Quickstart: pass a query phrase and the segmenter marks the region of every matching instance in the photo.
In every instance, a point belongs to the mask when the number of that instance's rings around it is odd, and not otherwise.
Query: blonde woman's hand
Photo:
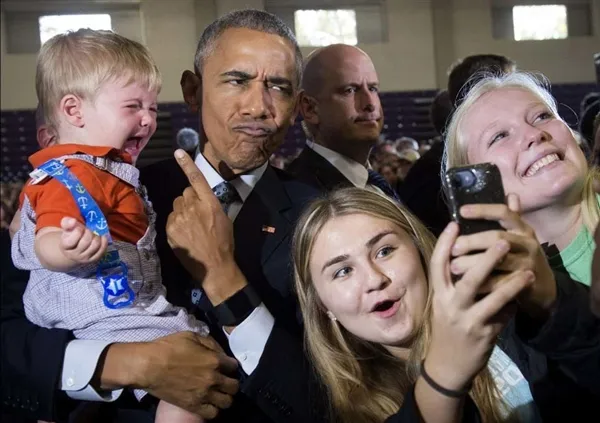
[[[456,257],[451,261],[451,272],[456,275],[462,275],[471,268],[478,265],[483,254],[479,252],[485,250],[501,241],[506,241],[509,245],[510,251],[502,261],[498,263],[495,269],[505,272],[522,271],[532,271],[535,276],[535,283],[518,297],[519,305],[531,316],[543,319],[550,311],[556,299],[557,293],[556,283],[553,272],[532,228],[521,219],[520,212],[520,204],[518,196],[510,193],[507,197],[507,204],[474,204],[462,207],[460,211],[463,217],[471,219],[481,219],[497,221],[505,230],[489,231],[458,237],[452,250],[452,255]],[[490,278],[490,285],[496,284],[501,280],[497,277]],[[490,290],[488,285],[484,290]]]
[[[479,294],[493,269],[509,252],[510,244],[505,240],[498,240],[480,255],[478,265],[472,267],[463,274],[460,280],[454,283],[450,273],[451,250],[458,235],[458,226],[451,222],[440,236],[431,259],[429,279],[434,291],[432,303],[432,331],[431,342],[426,356],[424,365],[428,374],[444,388],[459,391],[467,387],[486,364],[498,335],[514,313],[513,302],[518,295],[531,286],[533,279],[533,272],[519,270],[503,276],[500,283],[495,284],[489,293],[483,297]]]

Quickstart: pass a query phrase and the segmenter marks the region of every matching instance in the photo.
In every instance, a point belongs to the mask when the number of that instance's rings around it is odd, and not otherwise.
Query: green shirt
[[[584,225],[573,241],[563,250],[559,253],[549,258],[549,264],[554,269],[561,270],[566,269],[571,278],[588,286],[591,286],[591,267],[593,255],[595,248],[595,243],[592,234]]]
[[[573,241],[560,253],[549,258],[549,263],[552,268],[556,270],[562,270],[566,269],[571,278],[588,286],[591,286],[591,267],[593,258],[593,254],[596,246],[592,235],[585,225],[583,226]],[[600,195],[595,196],[600,207]]]

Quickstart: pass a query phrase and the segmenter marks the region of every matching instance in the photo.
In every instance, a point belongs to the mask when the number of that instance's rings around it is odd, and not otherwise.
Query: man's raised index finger
[[[179,165],[189,181],[191,186],[199,197],[203,197],[203,194],[209,193],[213,194],[206,180],[190,156],[182,149],[177,149],[174,154],[175,157]]]

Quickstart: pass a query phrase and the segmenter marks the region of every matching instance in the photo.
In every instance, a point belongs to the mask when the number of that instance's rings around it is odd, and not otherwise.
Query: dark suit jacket
[[[440,172],[442,164],[442,160],[444,147],[443,143],[440,142],[435,144],[412,166],[403,182],[398,187],[398,192],[403,203],[407,207],[429,228],[436,237],[440,235],[443,230],[450,221],[450,216],[448,208],[444,200],[443,195]]]
[[[285,170],[293,175],[296,179],[312,186],[320,191],[325,192],[333,190],[337,188],[346,187],[353,187],[352,183],[335,167],[323,157],[310,148],[306,146],[301,153]]]
[[[3,413],[17,413],[25,418],[51,420],[54,406],[68,401],[66,395],[56,389],[60,377],[65,348],[72,335],[67,331],[59,329],[50,330],[33,325],[25,317],[22,299],[30,273],[16,269],[11,260],[11,241],[7,230],[1,230],[1,269],[0,273],[1,293],[0,297],[1,338],[1,404]]]

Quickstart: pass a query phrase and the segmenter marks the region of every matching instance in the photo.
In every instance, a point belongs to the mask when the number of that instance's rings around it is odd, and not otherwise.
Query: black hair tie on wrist
[[[448,397],[457,398],[461,398],[469,393],[471,388],[471,384],[464,388],[460,390],[451,390],[443,387],[437,383],[429,376],[425,370],[424,363],[424,359],[421,363],[421,367],[420,369],[421,375],[426,382],[436,391],[441,394]]]

